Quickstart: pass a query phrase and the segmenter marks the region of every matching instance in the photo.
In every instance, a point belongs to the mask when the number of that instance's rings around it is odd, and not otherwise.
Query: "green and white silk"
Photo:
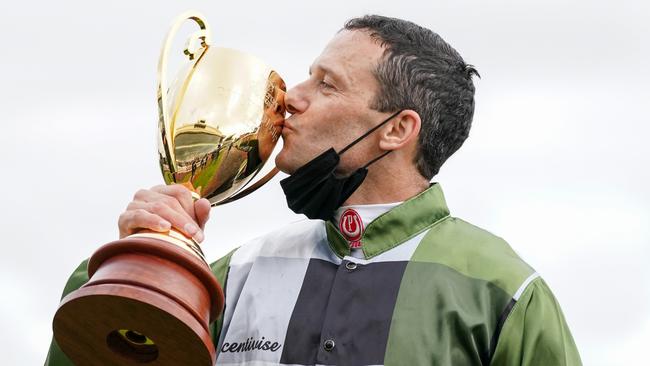
[[[221,365],[560,365],[581,365],[580,357],[558,303],[543,279],[511,249],[503,239],[450,214],[440,184],[434,183],[429,189],[384,213],[367,225],[361,241],[364,258],[351,257],[348,243],[332,222],[305,220],[251,241],[212,264],[211,268],[225,290],[226,304],[223,314],[211,327],[218,353],[216,364]],[[87,282],[85,262],[72,275],[64,291],[64,295]],[[71,365],[53,341],[46,365]]]

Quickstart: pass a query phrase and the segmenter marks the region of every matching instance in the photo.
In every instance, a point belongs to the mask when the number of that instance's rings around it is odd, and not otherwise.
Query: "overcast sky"
[[[169,24],[176,14],[191,8],[203,11],[213,29],[215,44],[255,53],[278,71],[290,87],[306,78],[308,66],[346,19],[372,12],[411,20],[438,32],[480,71],[473,128],[464,146],[445,164],[434,181],[440,182],[452,214],[501,236],[547,280],[559,300],[586,365],[631,365],[645,362],[650,334],[650,175],[649,119],[647,113],[650,55],[648,50],[650,6],[644,1],[333,1],[103,1],[28,1],[0,3],[0,110],[2,117],[0,147],[4,177],[2,181],[0,283],[4,301],[0,302],[0,342],[4,365],[35,365],[43,363],[51,337],[51,323],[64,283],[73,269],[99,246],[117,238],[117,218],[136,190],[163,182],[157,164],[155,140],[157,117],[155,94],[157,57]],[[249,239],[299,219],[287,209],[277,178],[245,200],[213,209],[203,248],[212,261]]]

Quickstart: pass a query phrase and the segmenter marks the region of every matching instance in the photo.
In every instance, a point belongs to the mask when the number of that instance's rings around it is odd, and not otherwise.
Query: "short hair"
[[[379,84],[379,89],[370,107],[381,112],[390,112],[402,109],[411,109],[419,114],[422,124],[418,140],[418,151],[414,161],[419,172],[427,179],[433,178],[447,159],[460,148],[468,136],[474,112],[474,86],[472,80],[473,75],[480,76],[474,67],[465,63],[459,53],[434,32],[409,21],[376,15],[368,15],[348,20],[342,29],[367,31],[370,36],[386,48],[381,60],[374,71]]]

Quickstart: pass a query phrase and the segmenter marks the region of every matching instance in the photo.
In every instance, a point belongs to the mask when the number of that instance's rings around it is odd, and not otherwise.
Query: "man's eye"
[[[319,81],[319,86],[323,88],[329,89],[333,89],[333,86],[324,81],[320,80],[322,81]]]

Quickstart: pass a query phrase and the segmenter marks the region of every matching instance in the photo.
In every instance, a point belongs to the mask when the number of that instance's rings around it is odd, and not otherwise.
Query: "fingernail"
[[[201,243],[204,239],[204,235],[202,231],[200,230],[195,233],[193,237],[197,242]]]
[[[196,225],[189,223],[187,223],[184,227],[184,231],[191,236],[194,236],[197,232],[199,229]]]
[[[165,221],[160,221],[159,224],[159,228],[162,230],[169,230],[171,228],[171,224],[169,222]]]

